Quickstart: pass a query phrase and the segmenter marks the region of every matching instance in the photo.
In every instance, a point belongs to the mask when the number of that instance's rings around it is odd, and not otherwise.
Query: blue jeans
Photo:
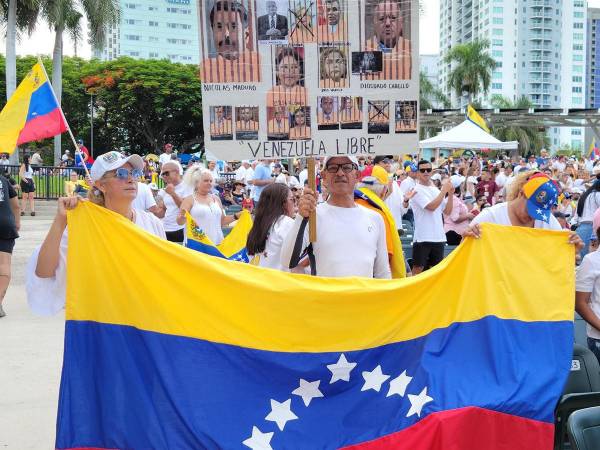
[[[584,248],[580,252],[581,259],[588,253],[589,249],[589,245],[593,232],[592,223],[586,222],[578,225],[576,232],[584,242]]]
[[[594,353],[600,363],[600,339],[596,339],[588,337],[587,340],[588,348]]]

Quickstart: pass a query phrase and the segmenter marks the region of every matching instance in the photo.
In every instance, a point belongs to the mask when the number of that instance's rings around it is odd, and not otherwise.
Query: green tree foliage
[[[63,63],[63,109],[68,122],[76,137],[81,137],[90,149],[90,102],[92,93],[95,107],[94,118],[94,151],[95,155],[111,150],[126,150],[137,153],[158,152],[166,142],[171,142],[178,150],[203,141],[202,120],[201,83],[198,76],[197,66],[171,63],[165,60],[138,60],[123,58],[111,62],[87,61],[79,58],[65,57]],[[38,60],[35,56],[17,58],[17,78],[19,83]],[[28,148],[44,148],[52,145],[52,138],[27,145]],[[0,106],[4,108],[6,84],[0,80]],[[50,78],[52,77],[52,60],[46,56],[43,61]],[[68,149],[73,151],[73,145],[69,137],[62,141],[62,150]],[[0,79],[4,81],[4,57],[0,56]]]
[[[422,110],[433,109],[433,102],[436,102],[440,104],[445,108],[450,108],[450,101],[439,88],[431,83],[424,72],[420,72],[420,109]]]
[[[491,130],[494,136],[503,141],[519,141],[519,146],[518,150],[521,155],[526,155],[530,153],[539,154],[541,149],[549,147],[550,142],[545,129],[537,127],[529,127],[511,125],[507,126],[493,126]],[[507,109],[527,109],[534,106],[527,97],[523,96],[513,102],[509,99],[498,95],[493,95],[490,103],[496,108]]]
[[[489,41],[485,40],[478,40],[464,44],[460,44],[452,47],[444,59],[444,63],[452,63],[453,67],[449,75],[448,82],[448,87],[459,97],[466,93],[468,98],[468,102],[471,103],[474,97],[481,93],[487,93],[489,89],[491,81],[491,74],[496,66],[496,62],[488,53],[489,45]]]

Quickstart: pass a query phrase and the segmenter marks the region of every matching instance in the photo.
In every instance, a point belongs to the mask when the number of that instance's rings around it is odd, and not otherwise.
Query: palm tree
[[[489,41],[485,40],[477,40],[470,43],[455,45],[444,58],[445,63],[453,63],[454,66],[449,74],[448,87],[460,98],[465,92],[467,96],[467,102],[471,103],[474,97],[483,92],[484,94],[488,92],[491,81],[491,74],[496,66],[496,62],[488,53]]]
[[[55,32],[55,39],[53,55],[52,85],[59,102],[61,101],[62,89],[62,68],[63,46],[63,35],[66,30],[70,35],[78,40],[81,36],[80,20],[84,14],[88,21],[90,42],[95,50],[101,48],[105,45],[108,26],[116,24],[120,17],[119,0],[43,0],[42,14]],[[54,138],[54,146],[55,162],[60,161],[61,153],[61,135]]]
[[[420,72],[420,87],[419,85],[420,109],[422,110],[433,109],[433,102],[439,103],[445,108],[450,107],[450,102],[446,95],[437,87],[432,84],[424,72]]]
[[[491,132],[494,136],[503,141],[519,141],[519,149],[511,152],[511,157],[517,156],[517,152],[524,156],[529,153],[538,153],[541,149],[550,146],[550,141],[544,130],[537,127],[527,127],[515,125],[501,126],[492,126]],[[533,103],[525,96],[521,97],[514,102],[500,95],[493,95],[491,99],[492,107],[504,109],[527,109],[533,107]]]
[[[5,63],[7,101],[16,89],[16,40],[19,32],[27,31],[30,35],[33,31],[37,22],[38,10],[38,0],[0,0],[0,22],[6,22],[6,58]],[[11,155],[11,163],[16,164],[19,159],[18,150]]]

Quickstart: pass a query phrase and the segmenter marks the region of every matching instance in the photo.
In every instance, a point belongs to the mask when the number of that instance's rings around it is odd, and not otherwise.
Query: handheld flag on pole
[[[240,214],[238,221],[231,231],[223,240],[220,244],[216,245],[211,241],[193,219],[190,214],[186,211],[186,247],[210,255],[226,259],[245,262],[249,262],[249,258],[246,249],[247,238],[253,224],[249,211],[243,210]]]
[[[587,155],[589,159],[593,160],[596,155],[598,151],[598,150],[596,147],[596,141],[595,137],[593,137],[588,150],[588,155]]]
[[[37,62],[25,77],[0,113],[0,151],[11,154],[18,145],[58,135],[68,130],[68,126],[57,101],[46,73],[41,62]]]
[[[475,124],[488,133],[490,133],[490,130],[487,125],[485,121],[470,104],[467,107],[467,119],[474,123]]]

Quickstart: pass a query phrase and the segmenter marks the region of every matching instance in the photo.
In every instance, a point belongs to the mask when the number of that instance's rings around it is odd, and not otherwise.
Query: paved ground
[[[54,449],[56,414],[63,346],[64,324],[64,313],[51,317],[36,317],[28,310],[24,285],[26,263],[34,248],[41,243],[50,224],[55,207],[53,203],[46,204],[38,203],[36,217],[24,217],[22,222],[21,237],[17,242],[13,256],[13,278],[4,302],[5,308],[8,315],[0,321],[0,449],[28,450]]]

